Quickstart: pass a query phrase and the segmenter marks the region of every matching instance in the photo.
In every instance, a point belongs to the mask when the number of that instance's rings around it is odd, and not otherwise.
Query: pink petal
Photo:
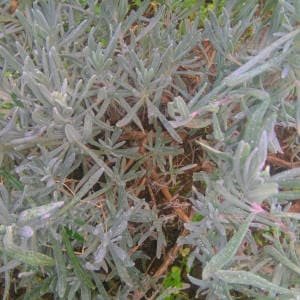
[[[265,211],[261,206],[261,205],[255,202],[251,204],[251,209],[250,207],[251,212],[252,212],[257,214],[258,213],[264,213]]]

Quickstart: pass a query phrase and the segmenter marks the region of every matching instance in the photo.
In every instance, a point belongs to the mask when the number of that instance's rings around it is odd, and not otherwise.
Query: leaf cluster
[[[188,245],[191,250],[187,264],[189,273],[186,279],[210,299],[233,299],[237,294],[284,299],[299,297],[299,214],[290,212],[291,203],[299,198],[300,168],[275,172],[268,166],[268,154],[285,152],[277,133],[288,128],[293,131],[290,146],[293,158],[297,158],[299,151],[297,139],[300,132],[300,92],[299,88],[300,12],[299,1],[286,0],[278,1],[238,0],[216,1],[209,11],[200,0],[205,16],[191,13],[198,1],[166,1],[153,9],[152,1],[141,1],[134,6],[127,0],[80,1],[76,0],[23,1],[13,15],[9,9],[9,1],[1,1],[0,32],[0,229],[1,291],[4,299],[41,299],[45,294],[57,299],[128,299],[159,294],[160,299],[188,286],[183,284],[175,267],[162,283],[148,271],[157,271],[150,261],[162,262],[172,243]],[[177,241],[167,229],[171,223],[184,232]],[[191,182],[183,189],[185,179],[191,181],[191,170],[199,166],[202,172],[194,172],[194,185],[206,188],[193,188]],[[213,168],[209,172],[202,167],[203,161],[209,161]],[[171,288],[165,296],[161,290]],[[201,263],[201,273],[195,266]],[[258,242],[257,233],[264,238]]]

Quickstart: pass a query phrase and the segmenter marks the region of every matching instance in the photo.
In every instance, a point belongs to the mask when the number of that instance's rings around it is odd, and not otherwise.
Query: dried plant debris
[[[13,1],[0,1],[0,268],[2,299],[163,299],[298,299],[300,295],[299,275],[300,269],[299,203],[300,199],[299,137],[300,131],[300,2],[296,0],[231,0],[195,1],[59,0]]]

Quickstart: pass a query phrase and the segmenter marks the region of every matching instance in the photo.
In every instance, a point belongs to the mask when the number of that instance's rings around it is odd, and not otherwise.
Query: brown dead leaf
[[[9,12],[12,14],[15,12],[19,5],[18,1],[16,0],[10,0]]]
[[[295,200],[297,201],[293,201],[293,203],[291,207],[289,208],[288,212],[295,213],[300,213],[300,200]]]

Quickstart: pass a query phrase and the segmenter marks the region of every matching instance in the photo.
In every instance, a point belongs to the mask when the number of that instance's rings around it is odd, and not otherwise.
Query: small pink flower
[[[261,207],[261,205],[255,202],[251,204],[251,209],[250,207],[251,212],[256,213],[254,214],[263,213],[267,212]]]
[[[46,214],[42,215],[42,219],[44,220],[50,218],[50,213],[44,213]]]
[[[195,112],[193,112],[189,115],[193,118],[195,117],[199,114],[198,113],[196,110]]]

